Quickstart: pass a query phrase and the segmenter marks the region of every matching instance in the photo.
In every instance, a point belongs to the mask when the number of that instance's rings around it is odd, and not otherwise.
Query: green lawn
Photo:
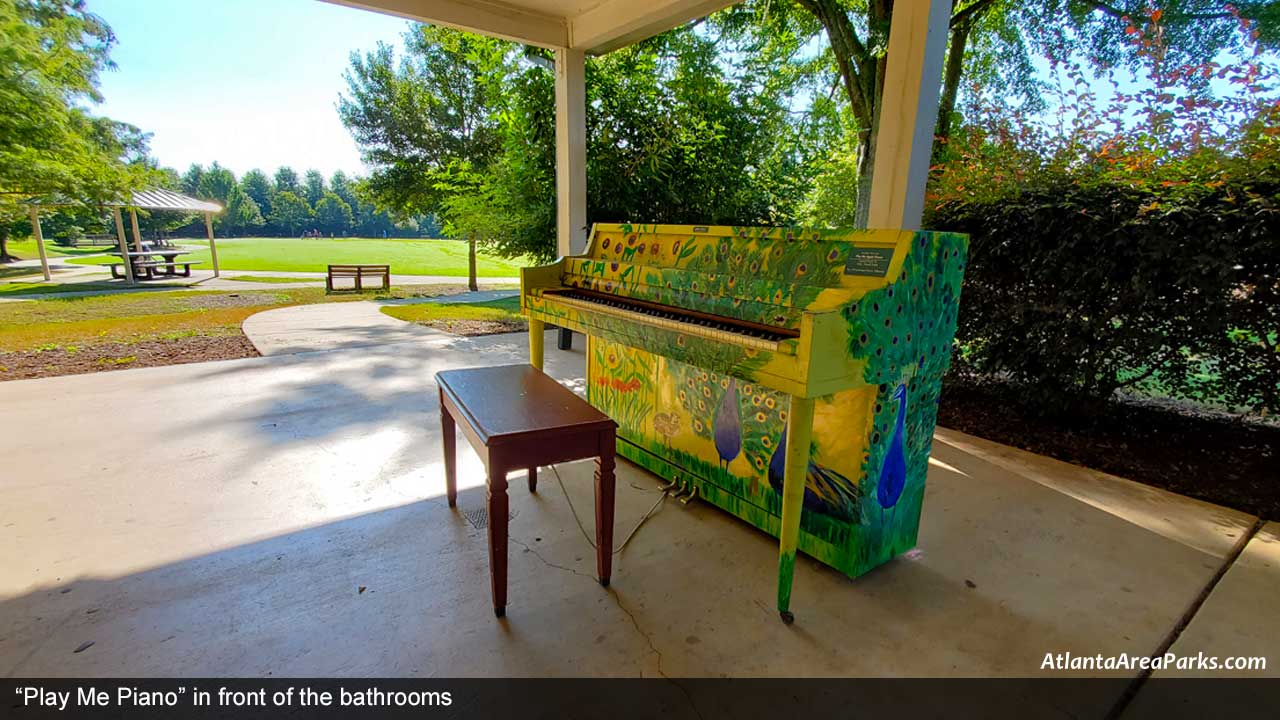
[[[327,264],[390,264],[394,274],[467,276],[467,246],[464,242],[447,240],[345,238],[327,239],[265,238],[227,238],[216,241],[221,270],[287,271],[324,272]],[[480,277],[517,277],[523,262],[479,255],[477,268]],[[209,254],[206,248],[182,259],[202,263],[198,267],[210,269]],[[104,264],[112,262],[112,257],[74,259],[70,262],[85,264]],[[206,246],[207,242],[193,239],[177,239],[176,243],[189,246]]]
[[[97,246],[84,246],[75,248],[60,246],[51,241],[46,239],[45,243],[46,255],[51,258],[58,257],[72,257],[112,251],[113,247]],[[38,259],[39,255],[33,239],[17,240],[10,240],[7,244],[7,248],[10,253],[22,259]]]
[[[28,282],[16,282],[0,283],[0,297],[67,293],[87,291],[119,291],[123,286],[118,282],[111,282],[104,280],[73,283],[44,283],[37,274],[35,280]],[[151,284],[143,287],[147,290],[162,287],[176,287],[170,284]]]
[[[441,302],[382,307],[381,311],[392,317],[411,322],[428,322],[438,320],[521,320],[518,296],[489,301],[449,303]]]
[[[34,276],[38,278],[42,278],[42,272],[40,267],[16,267],[0,265],[0,280],[6,280],[23,277]]]
[[[510,297],[491,301],[450,303],[442,302],[382,307],[381,312],[394,318],[464,335],[480,335],[523,330],[527,326],[519,307],[519,297]]]

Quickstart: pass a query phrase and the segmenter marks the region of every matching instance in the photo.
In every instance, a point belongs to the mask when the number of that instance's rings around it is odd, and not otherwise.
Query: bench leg
[[[613,433],[609,431],[601,440],[600,455],[597,459],[595,478],[596,531],[598,579],[601,585],[606,587],[610,584],[613,541],[615,490],[615,438]]]
[[[537,489],[537,466],[532,466],[528,468],[528,488],[531,493],[536,493]]]
[[[487,495],[488,531],[492,594],[495,616],[504,618],[507,596],[508,525],[509,513],[506,474],[506,469],[495,458],[491,458],[488,472]]]
[[[358,271],[355,276],[355,289],[357,293],[362,292],[362,284],[361,275]]]
[[[445,472],[447,501],[450,508],[456,507],[457,490],[456,475],[456,456],[455,423],[445,407],[442,394],[441,393],[440,409],[442,432],[442,438]]]

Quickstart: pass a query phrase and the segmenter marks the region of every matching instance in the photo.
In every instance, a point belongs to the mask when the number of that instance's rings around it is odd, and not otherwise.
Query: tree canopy
[[[0,0],[0,107],[5,108],[0,114],[0,261],[10,260],[6,245],[14,220],[24,214],[21,200],[52,196],[91,203],[117,199],[153,177],[151,168],[142,162],[146,152],[146,136],[133,126],[90,114],[84,107],[99,102],[98,77],[101,70],[110,66],[109,53],[116,40],[107,24],[73,0]]]
[[[406,57],[399,59],[388,45],[352,60],[348,93],[340,101],[341,114],[374,171],[366,187],[382,206],[396,210],[438,208],[452,234],[473,236],[502,254],[546,257],[554,252],[554,89],[548,54],[441,28],[413,29],[406,38]],[[588,222],[641,218],[653,222],[774,224],[794,221],[812,170],[813,142],[789,114],[790,84],[769,81],[759,71],[734,75],[719,61],[716,41],[688,27],[587,62]],[[472,82],[469,94],[456,86]]]
[[[1222,51],[1241,51],[1247,38],[1238,30],[1241,19],[1251,22],[1255,40],[1266,50],[1280,48],[1280,5],[1273,2],[1227,2],[1223,0],[1037,0],[1033,3],[1010,0],[953,0],[936,134],[945,140],[956,126],[958,97],[968,81],[1029,111],[1042,110],[1049,87],[1036,62],[1061,62],[1071,57],[1084,58],[1092,72],[1104,74],[1118,68],[1138,69],[1146,61],[1131,39],[1134,23],[1156,11],[1165,27],[1168,63],[1181,67],[1212,61]],[[781,67],[779,72],[803,79],[815,94],[838,92],[845,102],[843,119],[849,138],[837,146],[823,177],[831,194],[870,186],[893,7],[893,0],[748,0],[715,16],[715,21],[727,34],[753,40],[752,54],[760,62]],[[823,50],[818,58],[805,50],[821,37]],[[1194,90],[1204,92],[1206,82]]]

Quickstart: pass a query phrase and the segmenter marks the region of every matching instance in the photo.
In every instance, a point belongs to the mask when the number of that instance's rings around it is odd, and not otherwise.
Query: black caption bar
[[[1133,692],[1130,679],[888,680],[643,680],[289,679],[8,679],[0,680],[0,718],[115,719],[141,720],[178,718],[250,720],[284,718],[603,718],[621,720],[632,718],[817,720],[927,718],[1121,718],[1125,720],[1250,716],[1280,708],[1280,679],[1147,680]]]

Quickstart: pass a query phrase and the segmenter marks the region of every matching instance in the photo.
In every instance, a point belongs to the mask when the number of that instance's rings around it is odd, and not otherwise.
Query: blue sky
[[[301,172],[314,167],[327,175],[340,169],[352,174],[366,174],[355,145],[336,113],[337,96],[346,89],[342,76],[352,51],[372,50],[380,40],[398,45],[409,24],[398,18],[307,0],[87,0],[91,10],[108,21],[120,40],[112,55],[119,69],[103,73],[101,87],[106,100],[96,112],[134,124],[152,134],[151,152],[164,165],[183,171],[193,162],[207,165],[216,160],[240,175],[255,167],[271,172],[285,164]],[[1103,102],[1111,95],[1105,83],[1093,83]],[[1136,87],[1125,72],[1119,72],[1125,91]],[[1039,61],[1043,77],[1049,76],[1047,66]]]
[[[106,100],[95,111],[152,132],[151,150],[161,163],[184,171],[192,161],[206,165],[216,160],[239,175],[257,166],[269,172],[283,164],[301,171],[314,167],[327,175],[338,169],[351,173],[364,173],[356,147],[338,118],[334,104],[346,85],[342,77],[351,51],[372,49],[378,41],[397,43],[408,24],[402,19],[308,0],[88,0],[89,9],[109,22],[120,42],[111,54],[119,69],[102,74],[101,88]]]

